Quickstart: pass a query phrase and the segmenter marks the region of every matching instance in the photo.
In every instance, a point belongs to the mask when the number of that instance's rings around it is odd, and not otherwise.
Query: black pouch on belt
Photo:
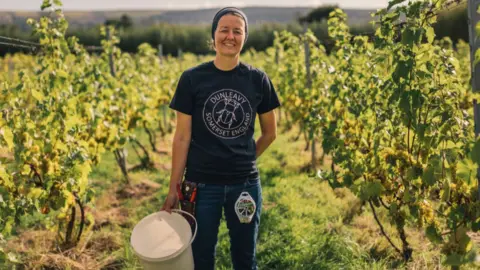
[[[181,210],[185,211],[189,213],[193,216],[195,216],[195,204],[197,192],[197,183],[185,180],[182,183],[181,188],[181,192],[184,198],[179,200]],[[190,224],[192,227],[194,224],[194,222],[191,217],[187,215],[183,215],[187,220]]]

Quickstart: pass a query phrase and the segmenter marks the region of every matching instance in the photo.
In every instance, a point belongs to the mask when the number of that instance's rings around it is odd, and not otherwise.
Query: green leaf
[[[456,253],[448,255],[445,261],[445,264],[453,266],[460,266],[462,263],[462,256],[459,254]]]
[[[399,60],[398,61],[396,65],[394,73],[392,75],[392,79],[393,79],[395,83],[400,83],[402,79],[406,80],[410,78],[409,74],[413,66],[413,59],[409,59],[405,61]]]
[[[410,97],[409,92],[406,91],[402,93],[399,105],[403,112],[408,114],[411,110],[410,103]]]
[[[52,2],[51,4],[50,0],[44,0],[41,6],[41,10],[43,10],[52,6]]]
[[[480,139],[477,139],[471,153],[471,159],[480,166]]]
[[[411,98],[412,102],[412,110],[414,110],[419,109],[422,105],[424,101],[424,97],[422,95],[421,91],[417,90],[412,90],[408,92]]]
[[[405,0],[393,0],[391,1],[390,1],[388,5],[387,10],[389,10],[394,6],[401,3],[407,1]]]
[[[459,240],[459,246],[460,250],[466,253],[467,252],[471,250],[473,244],[470,237],[465,233],[467,232],[464,232],[460,235]]]
[[[476,66],[480,61],[480,48],[475,51],[474,60],[474,66]]]
[[[412,46],[420,41],[421,36],[421,32],[420,29],[411,27],[413,28],[405,28],[402,33],[402,41],[401,39],[402,44],[410,46]]]
[[[410,202],[412,195],[411,195],[409,190],[407,189],[406,189],[403,194],[402,200],[405,204],[406,203]]]
[[[396,202],[392,202],[390,205],[390,207],[389,211],[390,215],[395,216],[398,210],[398,204]]]
[[[480,230],[480,218],[477,218],[476,220],[472,222],[472,231],[476,232]]]
[[[13,139],[13,134],[10,128],[6,126],[4,126],[1,131],[0,134],[2,134],[4,139],[7,144],[8,149],[11,150],[12,150],[14,146]]]
[[[375,197],[380,196],[385,189],[384,188],[382,184],[378,182],[369,182],[367,183],[363,182],[361,186],[361,188],[359,196],[362,200],[367,200],[373,197]]]
[[[426,229],[426,235],[429,240],[434,243],[439,244],[443,242],[443,239],[437,228],[434,225],[430,224]]]
[[[471,185],[475,183],[475,179],[478,165],[473,162],[472,160],[468,159],[463,159],[458,163],[457,168],[457,177],[464,181],[469,185]]]
[[[435,35],[434,28],[432,27],[428,27],[426,31],[426,35],[428,42],[428,43],[432,43],[434,41]]]
[[[422,181],[425,185],[430,186],[434,185],[436,181],[435,176],[435,171],[433,167],[429,166],[424,170],[422,177]]]

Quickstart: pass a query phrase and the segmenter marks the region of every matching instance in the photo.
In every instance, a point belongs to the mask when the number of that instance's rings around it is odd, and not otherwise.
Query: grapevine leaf
[[[410,46],[412,46],[418,42],[421,36],[421,33],[419,29],[413,28],[405,28],[402,34],[402,41],[401,39],[402,44]]]
[[[45,97],[41,92],[34,89],[32,89],[32,95],[35,99],[39,101],[42,101],[46,98]]]
[[[369,200],[370,198],[380,196],[384,190],[384,188],[382,184],[377,182],[369,182],[367,183],[363,182],[361,187],[360,194],[360,198],[363,200]]]
[[[480,61],[480,49],[477,49],[475,52],[474,62],[474,66],[476,66]]]
[[[10,251],[7,255],[8,262],[9,261],[15,263],[21,263],[21,261],[19,261],[17,257],[11,252]]]
[[[457,168],[457,177],[462,180],[466,182],[469,186],[473,183],[475,183],[475,179],[477,167],[478,165],[474,163],[473,162],[472,160],[468,159],[463,159],[458,163]]]
[[[56,144],[56,148],[65,152],[68,152],[68,149],[66,145],[61,141],[57,141]]]
[[[392,202],[390,205],[389,213],[393,216],[395,216],[397,214],[398,208],[398,204],[396,202]]]
[[[432,43],[434,41],[435,35],[434,28],[432,27],[428,27],[426,31],[426,35],[428,42],[428,43]]]
[[[422,95],[421,91],[417,90],[413,90],[408,92],[411,97],[412,103],[412,109],[414,110],[419,109],[424,101],[424,97]]]
[[[392,79],[393,79],[395,83],[400,83],[402,78],[403,79],[410,77],[409,76],[409,74],[413,65],[413,59],[409,59],[406,61],[399,60],[397,64],[394,72],[392,75]]]
[[[57,72],[56,70],[56,75],[61,78],[66,79],[64,78],[68,78],[69,75],[66,71],[62,70],[58,70]]]
[[[471,159],[475,162],[480,166],[480,139],[479,139],[476,141],[471,153]]]
[[[4,226],[3,229],[2,233],[6,235],[10,235],[13,227],[14,222],[14,218],[10,216],[8,218],[7,216],[7,221],[6,221]]]
[[[448,255],[445,261],[445,264],[453,266],[460,266],[462,263],[462,256],[460,254],[454,253],[449,255]]]
[[[480,218],[478,218],[473,222],[472,223],[472,231],[476,232],[480,230]]]
[[[406,203],[410,202],[412,196],[410,191],[407,189],[406,189],[403,194],[403,196],[402,200],[405,204]]]
[[[32,188],[27,196],[27,197],[31,199],[36,200],[41,197],[44,192],[42,189],[38,188]]]
[[[426,229],[426,235],[428,239],[434,243],[435,243],[439,244],[443,242],[443,239],[437,228],[432,224],[430,224]]]
[[[12,150],[14,146],[13,139],[13,134],[10,128],[5,126],[4,126],[1,131],[2,131],[3,137],[7,144],[8,149],[11,150]]]
[[[41,10],[43,10],[52,6],[52,2],[51,4],[50,0],[44,0],[41,6]]]
[[[430,186],[434,185],[436,181],[435,176],[435,171],[433,167],[429,166],[424,170],[422,177],[422,181],[425,185]]]
[[[471,250],[473,244],[470,237],[465,233],[463,233],[460,237],[459,243],[459,247],[463,252],[467,252]]]
[[[387,10],[389,10],[394,6],[401,3],[407,1],[405,0],[393,0],[391,1],[390,1],[388,5]]]
[[[82,119],[77,115],[72,115],[74,116],[69,116],[65,122],[65,128],[66,130],[70,130],[73,127],[77,125],[82,124]]]
[[[399,105],[403,112],[408,114],[409,113],[411,109],[410,108],[410,97],[409,92],[405,91],[406,92],[403,92],[401,97]]]

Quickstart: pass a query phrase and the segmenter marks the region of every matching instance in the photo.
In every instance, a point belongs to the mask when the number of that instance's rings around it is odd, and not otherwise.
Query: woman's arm
[[[274,110],[270,111],[259,115],[259,119],[261,127],[261,131],[262,133],[256,143],[256,154],[257,158],[266,150],[271,143],[275,140],[277,133],[276,115]]]
[[[172,167],[170,179],[170,191],[176,191],[176,185],[181,183],[183,177],[186,164],[187,156],[191,140],[191,126],[192,116],[181,112],[177,111],[176,123],[176,127],[173,141],[172,152]]]

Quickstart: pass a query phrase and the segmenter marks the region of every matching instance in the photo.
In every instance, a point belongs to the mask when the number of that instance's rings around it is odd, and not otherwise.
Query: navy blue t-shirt
[[[255,116],[273,110],[281,105],[275,90],[269,78],[264,72],[242,62],[233,69],[228,71],[219,70],[211,60],[183,72],[178,83],[176,91],[170,104],[170,108],[192,116],[192,136],[187,158],[185,179],[193,182],[227,184],[238,183],[258,177],[258,170],[256,164],[256,143],[254,139]]]

